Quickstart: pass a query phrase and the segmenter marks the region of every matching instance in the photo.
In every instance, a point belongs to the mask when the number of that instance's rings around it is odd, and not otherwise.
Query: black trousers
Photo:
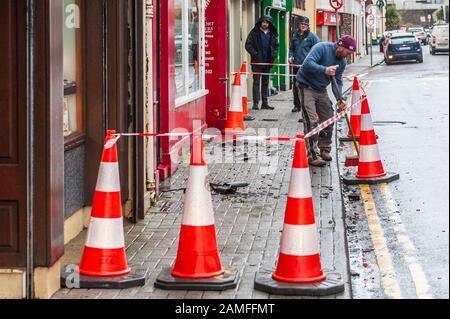
[[[263,75],[253,74],[253,100],[255,105],[258,105],[262,99],[262,106],[267,106],[268,104],[269,91],[270,77],[269,75]],[[255,69],[254,68],[254,72],[259,73],[270,73],[270,67],[264,67]]]
[[[300,110],[301,110],[301,101],[297,87],[297,81],[295,77],[293,79],[293,89],[294,103],[294,107]],[[295,75],[298,73],[299,69],[300,68],[293,68],[293,75]]]

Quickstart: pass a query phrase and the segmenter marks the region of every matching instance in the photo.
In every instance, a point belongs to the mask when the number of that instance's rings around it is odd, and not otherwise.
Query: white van
[[[431,36],[430,46],[429,44],[430,52],[433,56],[434,55],[438,52],[449,52],[449,25],[447,24],[445,25],[436,25],[433,29]]]

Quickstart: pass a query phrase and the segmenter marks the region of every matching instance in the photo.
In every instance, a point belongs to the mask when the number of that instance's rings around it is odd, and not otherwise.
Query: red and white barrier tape
[[[277,76],[296,77],[296,75],[294,74],[287,74],[271,73],[253,72],[232,72],[229,74],[233,75],[238,74],[236,73],[251,75],[262,75],[273,76]]]
[[[199,133],[194,133],[189,133],[120,133],[112,135],[116,138],[110,140],[105,144],[105,148],[110,148],[122,137],[180,137],[196,135],[200,136],[204,139],[236,140],[259,141],[286,142],[292,142],[300,139],[296,138],[279,136],[248,136],[243,133],[234,133],[230,132],[225,135],[206,135]],[[361,103],[367,99],[367,97],[349,106],[343,111],[317,126],[314,130],[305,135],[304,139],[309,138],[319,133],[333,124],[337,122],[342,118],[351,112],[351,111],[357,104]]]
[[[302,66],[303,65],[293,64],[283,64],[267,63],[250,63],[251,65],[260,66],[283,66],[296,67],[298,68]]]
[[[348,114],[352,112],[351,111],[357,104],[361,103],[367,99],[368,98],[365,98],[349,106],[343,111],[337,114],[328,120],[320,124],[313,130],[307,134],[305,135],[305,139],[313,136],[319,133],[333,124],[337,122],[342,118]]]

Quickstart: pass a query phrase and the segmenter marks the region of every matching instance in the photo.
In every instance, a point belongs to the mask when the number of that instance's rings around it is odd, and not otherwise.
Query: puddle
[[[406,122],[398,121],[376,121],[372,123],[374,124],[372,125],[377,126],[399,126],[408,124]]]

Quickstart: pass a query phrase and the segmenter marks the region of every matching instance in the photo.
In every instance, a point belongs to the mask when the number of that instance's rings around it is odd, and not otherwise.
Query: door
[[[26,266],[26,218],[27,196],[27,146],[26,77],[26,35],[25,31],[26,25],[26,16],[25,1],[0,1],[0,64],[0,126],[1,130],[0,139],[0,177],[2,181],[0,185],[0,267]]]
[[[227,118],[227,106],[228,96],[227,92],[228,76],[228,61],[227,59],[228,47],[227,6],[227,0],[212,0],[207,4],[205,16],[205,71],[206,89],[210,91],[206,98],[207,112],[207,124],[211,127],[216,128],[223,131],[225,127],[225,123]]]

